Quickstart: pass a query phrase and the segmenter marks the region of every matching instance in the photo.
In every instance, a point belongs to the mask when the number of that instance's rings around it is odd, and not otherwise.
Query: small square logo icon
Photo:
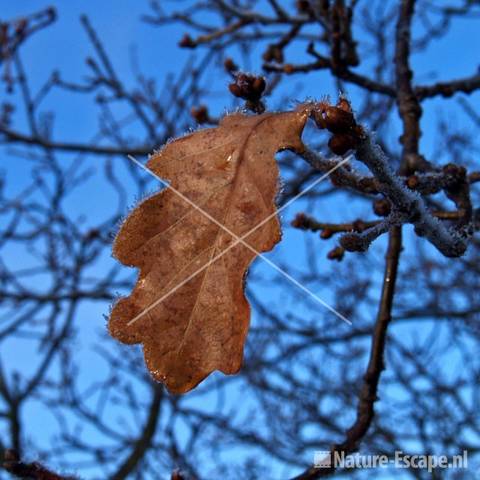
[[[329,451],[315,451],[314,454],[314,467],[317,468],[330,468],[331,466],[331,452]]]

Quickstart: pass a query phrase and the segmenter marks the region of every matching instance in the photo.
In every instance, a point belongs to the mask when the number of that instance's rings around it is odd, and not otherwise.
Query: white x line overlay
[[[353,323],[282,269],[244,241],[244,239],[282,211],[292,203],[310,190],[333,172],[352,158],[352,154],[348,156],[308,186],[302,191],[283,205],[272,214],[268,216],[245,234],[240,237],[225,226],[167,182],[153,172],[131,155],[128,155],[128,158],[154,177],[167,188],[171,189],[173,192],[219,227],[231,235],[235,240],[229,246],[168,292],[149,306],[126,324],[130,326],[140,318],[158,305],[177,290],[187,283],[238,244],[240,243],[254,253],[269,265],[284,276],[292,283],[316,300],[319,303],[350,325]]]

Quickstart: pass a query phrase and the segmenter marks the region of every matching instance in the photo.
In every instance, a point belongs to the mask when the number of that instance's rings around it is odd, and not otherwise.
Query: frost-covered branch
[[[389,204],[383,220],[360,231],[352,231],[341,238],[341,246],[347,251],[366,251],[374,240],[393,227],[408,223],[414,224],[417,235],[426,237],[445,257],[460,257],[466,252],[468,238],[473,234],[473,209],[470,198],[470,183],[472,179],[468,176],[465,168],[454,164],[447,164],[441,169],[430,168],[429,172],[403,176],[393,170],[388,159],[369,131],[364,127],[357,124],[349,101],[342,96],[335,107],[326,101],[311,104],[311,115],[320,129],[327,129],[332,135],[328,143],[331,151],[341,156],[351,150],[355,150],[356,158],[367,166],[373,176],[362,176],[354,171],[350,166],[337,169],[332,180],[336,185],[353,189],[365,194],[383,194]],[[429,195],[443,190],[448,198],[454,202],[459,214],[455,226],[449,227],[427,208],[423,195]],[[305,160],[319,171],[326,172],[336,163],[325,159],[307,148],[303,153]]]
[[[358,160],[365,164],[380,183],[379,189],[390,201],[394,209],[393,213],[385,219],[385,223],[392,225],[397,225],[401,223],[413,223],[417,234],[425,237],[443,254],[448,257],[458,257],[464,254],[467,247],[467,240],[473,230],[470,225],[457,230],[448,227],[429,212],[422,197],[416,192],[406,187],[398,175],[394,172],[381,148],[373,139],[371,134],[367,132],[356,149],[356,156]],[[361,234],[365,237],[368,231]]]

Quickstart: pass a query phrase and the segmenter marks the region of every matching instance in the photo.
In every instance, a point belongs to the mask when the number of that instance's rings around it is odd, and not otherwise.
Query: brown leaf
[[[154,378],[164,383],[172,393],[186,393],[216,369],[230,375],[239,371],[242,362],[244,341],[249,327],[250,307],[244,295],[244,280],[247,269],[256,255],[240,242],[187,282],[186,280],[237,240],[169,188],[143,201],[127,218],[115,240],[113,254],[121,263],[141,269],[138,280],[130,296],[119,300],[111,312],[109,329],[112,336],[127,344],[143,343],[146,364]],[[301,107],[296,112],[270,113],[254,116],[235,114],[225,117],[217,128],[202,130],[174,141],[150,158],[147,167],[239,237],[252,229],[274,212],[278,181],[278,170],[274,157],[276,152],[283,149],[301,150],[303,145],[300,137],[308,114],[307,107]],[[259,252],[269,251],[281,239],[279,220],[274,216],[244,240]],[[164,296],[167,297],[129,325],[130,321]]]

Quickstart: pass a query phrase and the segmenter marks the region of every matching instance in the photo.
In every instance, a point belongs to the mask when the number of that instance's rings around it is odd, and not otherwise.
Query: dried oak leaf
[[[122,264],[140,268],[138,280],[130,296],[120,299],[114,306],[110,316],[109,329],[112,336],[127,344],[143,343],[146,365],[155,379],[163,382],[172,393],[186,393],[216,369],[230,375],[239,371],[242,363],[244,344],[249,325],[250,308],[244,294],[244,277],[256,254],[239,242],[209,266],[208,262],[237,240],[184,200],[169,187],[140,203],[123,224],[114,243],[113,254]],[[273,155],[281,149],[303,150],[301,134],[308,115],[308,107],[300,107],[297,111],[249,116],[235,114],[225,117],[216,128],[201,130],[167,144],[161,151],[150,158],[146,166],[240,238],[275,212],[275,199],[278,183],[278,169]],[[271,250],[281,237],[279,221],[275,215],[243,240],[260,253]]]

